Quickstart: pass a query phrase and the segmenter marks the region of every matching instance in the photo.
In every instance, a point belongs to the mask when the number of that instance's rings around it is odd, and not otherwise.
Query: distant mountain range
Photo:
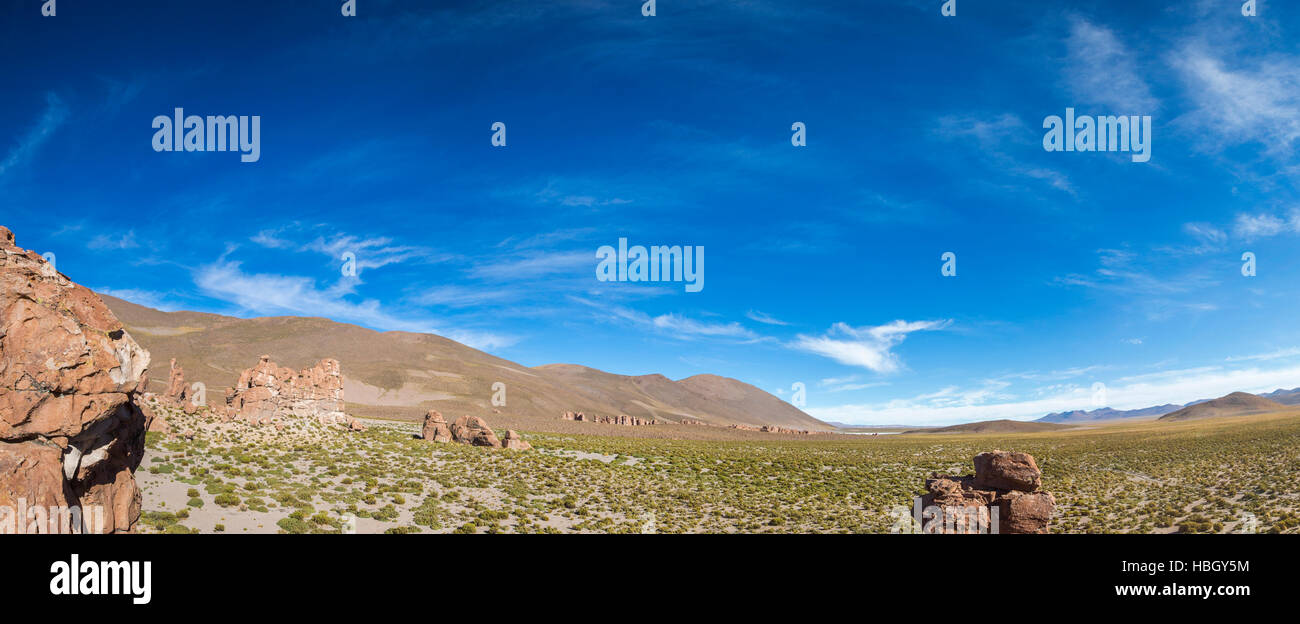
[[[1289,389],[1291,390],[1280,389],[1270,393],[1258,395],[1263,398],[1285,405],[1300,405],[1300,388]]]
[[[1162,418],[1206,403],[1215,403],[1227,411],[1243,413],[1255,407],[1265,408],[1271,406],[1249,402],[1245,397],[1259,398],[1271,404],[1274,409],[1289,405],[1300,405],[1300,388],[1280,389],[1266,394],[1254,395],[1239,392],[1217,399],[1203,399],[1181,405],[1170,404],[1131,410],[1117,410],[1107,407],[1089,411],[1079,410],[1048,414],[1034,422],[1073,424],[1096,421],[1132,418]],[[1214,408],[1184,413],[1176,420],[1201,417]]]

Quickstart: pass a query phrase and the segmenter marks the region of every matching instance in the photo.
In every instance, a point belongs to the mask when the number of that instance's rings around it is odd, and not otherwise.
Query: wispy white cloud
[[[733,338],[754,339],[758,336],[736,322],[724,323],[713,323],[703,322],[673,314],[665,314],[653,318],[652,323],[657,328],[681,336],[729,337]]]
[[[760,311],[751,310],[746,313],[746,317],[757,322],[769,325],[786,326],[790,325],[790,323],[780,320]]]
[[[1258,143],[1268,153],[1290,160],[1294,159],[1295,144],[1300,138],[1300,58],[1290,55],[1236,54],[1234,49],[1210,45],[1203,41],[1187,42],[1170,56],[1170,61],[1184,81],[1187,94],[1196,108],[1182,119],[1201,131],[1209,140],[1209,147],[1215,149],[1242,143]]]
[[[732,341],[755,342],[766,340],[737,322],[721,322],[715,323],[697,320],[672,313],[653,316],[625,306],[606,304],[582,297],[568,296],[569,300],[591,307],[600,313],[598,318],[625,324],[680,340],[693,340],[701,338],[728,339]]]
[[[310,241],[301,244],[292,239],[293,234],[301,234],[307,230],[296,224],[276,228],[260,230],[249,241],[268,249],[318,253],[340,262],[346,252],[355,255],[357,270],[376,269],[391,265],[411,262],[424,263],[444,262],[454,257],[450,254],[440,253],[427,247],[395,244],[391,238],[382,236],[361,236],[338,232],[327,235],[318,235]],[[325,226],[316,226],[310,230],[318,230]]]
[[[1285,218],[1265,213],[1250,214],[1242,213],[1237,215],[1233,225],[1233,231],[1234,235],[1248,241],[1270,237],[1285,233],[1300,233],[1300,211],[1293,211]]]
[[[1072,273],[1054,278],[1054,283],[1064,286],[1085,288],[1121,296],[1124,305],[1140,309],[1151,320],[1162,320],[1181,313],[1219,310],[1219,304],[1203,300],[1219,283],[1212,266],[1202,264],[1190,264],[1177,257],[1184,253],[1166,249],[1166,253],[1137,253],[1128,249],[1100,249],[1097,253],[1099,267],[1091,274]]]
[[[1007,113],[998,115],[946,115],[939,118],[933,136],[947,142],[962,140],[973,142],[973,147],[987,158],[999,174],[1008,174],[1046,184],[1052,188],[1070,195],[1076,195],[1076,191],[1068,177],[1060,171],[1028,162],[1012,155],[1011,151],[1031,147],[1025,139],[1037,134],[1017,116]]]
[[[68,109],[57,95],[51,92],[46,94],[46,106],[39,120],[28,132],[18,139],[17,143],[0,163],[0,179],[16,167],[26,163],[35,153],[68,118]]]
[[[830,393],[859,390],[890,385],[890,382],[882,381],[865,382],[860,380],[861,376],[856,374],[843,377],[823,379],[818,382],[819,387]]]
[[[394,245],[391,239],[386,237],[371,237],[365,238],[344,234],[339,234],[329,237],[319,237],[303,246],[304,250],[317,252],[338,260],[347,252],[355,255],[358,269],[377,269],[388,265],[415,261],[427,263],[446,261],[450,256],[443,254],[438,254],[428,248],[416,246]]]
[[[88,248],[101,251],[134,249],[139,247],[134,230],[131,230],[118,235],[100,234],[92,238],[87,244]]]
[[[1300,347],[1291,347],[1263,353],[1240,356],[1230,356],[1224,360],[1228,362],[1249,361],[1261,361],[1282,359],[1300,356]]]
[[[1072,95],[1081,103],[1097,105],[1108,109],[1097,113],[1124,115],[1151,115],[1158,106],[1145,80],[1141,77],[1136,56],[1112,30],[1077,16],[1071,19],[1070,30],[1066,42],[1070,71],[1063,72]]]
[[[169,296],[159,292],[140,289],[122,289],[106,287],[100,287],[91,289],[97,293],[110,296],[143,306],[167,312],[177,311],[181,308],[171,301]]]
[[[353,284],[346,280],[326,288],[319,288],[315,281],[307,277],[271,274],[255,274],[243,272],[240,262],[224,260],[199,268],[195,275],[195,285],[206,295],[237,306],[244,311],[260,315],[291,315],[325,317],[335,321],[355,323],[379,330],[392,330],[439,334],[479,349],[508,347],[518,341],[513,337],[478,331],[442,328],[440,324],[430,319],[397,315],[383,308],[378,301],[371,299],[355,302],[348,300]]]
[[[950,325],[951,320],[910,322],[899,320],[880,326],[856,328],[842,322],[834,324],[826,334],[819,336],[799,335],[789,346],[796,349],[824,356],[846,365],[863,367],[878,373],[891,373],[900,369],[900,360],[891,350],[904,341],[909,334],[919,331],[941,330]]]
[[[445,285],[422,290],[413,297],[413,302],[422,305],[441,306],[455,308],[465,308],[504,302],[516,299],[517,293],[511,290],[500,288],[470,287],[454,285]]]
[[[1175,255],[1201,255],[1221,251],[1228,239],[1227,232],[1211,224],[1202,222],[1184,223],[1183,231],[1194,240],[1191,244],[1163,246],[1160,250]]]
[[[567,274],[573,276],[584,274],[589,275],[594,281],[596,262],[595,249],[588,252],[533,252],[514,258],[485,261],[469,269],[469,275],[476,278],[502,280],[540,277],[555,274]]]

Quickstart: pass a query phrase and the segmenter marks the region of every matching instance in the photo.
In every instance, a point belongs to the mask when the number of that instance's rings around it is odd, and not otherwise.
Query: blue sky
[[[59,269],[80,283],[146,305],[244,316],[313,315],[380,329],[436,332],[526,365],[578,363],[622,374],[726,374],[788,398],[796,381],[807,386],[807,412],[824,419],[867,424],[938,424],[1095,408],[1093,385],[1106,384],[1105,403],[1121,409],[1300,385],[1300,327],[1294,322],[1300,243],[1300,6],[1260,0],[1257,18],[1242,17],[1239,2],[959,2],[957,17],[940,16],[941,0],[877,2],[658,2],[654,18],[641,16],[641,2],[432,2],[359,0],[357,18],[341,17],[336,2],[59,2],[56,17],[40,17],[38,0],[0,1],[4,96],[0,101],[0,222],[14,230],[21,246],[55,254]],[[1152,116],[1152,159],[1134,164],[1128,154],[1043,151],[1043,120],[1069,107],[1082,114]],[[154,152],[152,120],[178,107],[188,114],[261,116],[261,159],[244,164],[236,153]],[[704,291],[687,293],[680,283],[610,283],[595,279],[597,247],[628,243],[705,247]],[[507,124],[507,146],[490,145],[492,123]],[[957,276],[940,275],[942,253],[957,254]],[[791,145],[792,123],[807,124],[807,146]],[[1243,252],[1257,257],[1257,276],[1242,276]],[[346,252],[358,258],[357,277],[339,271]]]

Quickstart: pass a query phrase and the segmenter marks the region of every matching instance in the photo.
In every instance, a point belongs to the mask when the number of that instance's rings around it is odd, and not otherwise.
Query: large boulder
[[[142,458],[147,419],[135,401],[145,387],[149,354],[131,338],[119,321],[93,292],[70,281],[36,253],[16,246],[12,232],[0,226],[0,505],[15,509],[43,508],[49,516],[75,508],[81,517],[94,520],[86,530],[108,533],[130,532],[139,518],[141,497],[133,475]],[[22,528],[42,532],[64,532],[51,521],[48,525]]]
[[[501,448],[501,443],[493,431],[482,418],[474,416],[462,416],[453,423],[450,428],[453,441],[460,443],[486,447]]]
[[[452,438],[451,431],[444,417],[437,410],[429,410],[426,415],[422,429],[422,435],[423,439],[433,442],[446,443],[450,442]]]
[[[1012,490],[1031,492],[1041,487],[1041,472],[1032,456],[1026,453],[995,450],[995,451],[976,454],[973,461],[975,469],[975,485],[982,488]]]
[[[1002,494],[997,501],[999,510],[1000,532],[1008,534],[1043,534],[1048,532],[1055,505],[1054,495],[1047,492],[1022,492],[1013,490]]]

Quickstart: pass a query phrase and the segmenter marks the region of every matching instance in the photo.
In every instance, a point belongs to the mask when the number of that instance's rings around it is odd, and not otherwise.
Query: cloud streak
[[[51,92],[46,94],[46,107],[41,117],[33,127],[24,135],[20,138],[17,144],[0,163],[0,179],[16,167],[28,162],[35,153],[68,118],[68,109],[57,95]]]
[[[489,349],[509,346],[517,340],[511,337],[476,331],[440,328],[438,323],[430,319],[399,316],[382,307],[378,301],[371,299],[355,302],[345,299],[353,284],[343,280],[331,287],[322,289],[310,277],[247,273],[237,261],[223,260],[199,269],[195,276],[195,284],[205,295],[234,305],[247,312],[259,315],[296,315],[328,318],[335,321],[355,323],[381,331],[402,331],[439,334],[479,349]]]
[[[880,326],[856,328],[842,322],[834,324],[826,334],[819,336],[800,335],[790,344],[791,348],[827,357],[842,364],[861,367],[879,373],[892,373],[900,370],[901,362],[892,349],[903,342],[909,334],[920,331],[940,330],[950,326],[951,320],[910,322],[899,320]]]

